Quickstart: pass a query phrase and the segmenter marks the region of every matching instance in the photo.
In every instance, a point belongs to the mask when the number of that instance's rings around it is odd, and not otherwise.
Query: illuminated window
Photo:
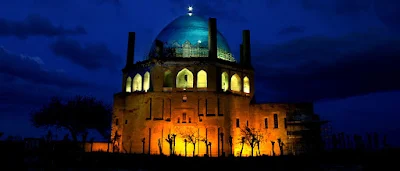
[[[136,74],[133,80],[133,91],[142,91],[142,76],[140,74]]]
[[[231,78],[231,90],[233,91],[237,91],[237,92],[241,91],[241,80],[239,76],[240,75],[234,74]]]
[[[274,114],[274,128],[278,128],[278,118],[277,114]]]
[[[264,127],[267,128],[268,128],[268,118],[265,118],[264,121]]]
[[[287,120],[288,119],[284,118],[284,127],[287,128]]]
[[[193,88],[193,75],[191,71],[185,68],[178,72],[176,80],[176,87],[179,88]]]
[[[126,92],[131,92],[132,90],[132,78],[130,77],[129,76],[126,80]]]
[[[150,87],[150,74],[151,73],[147,72],[144,74],[143,89],[146,93],[149,89]]]
[[[186,122],[186,113],[183,113],[182,116],[182,121],[183,123]]]
[[[243,78],[243,89],[244,93],[250,93],[250,82],[248,77],[247,76]]]
[[[238,118],[236,120],[236,127],[239,128],[240,126],[240,122]]]
[[[171,71],[168,70],[164,72],[164,78],[163,87],[173,87],[173,76],[171,72]]]
[[[197,88],[207,88],[207,73],[203,70],[202,70],[198,72],[197,75]]]
[[[223,72],[221,76],[221,83],[222,87],[221,87],[224,92],[228,90],[229,88],[229,77],[227,73],[225,72]]]

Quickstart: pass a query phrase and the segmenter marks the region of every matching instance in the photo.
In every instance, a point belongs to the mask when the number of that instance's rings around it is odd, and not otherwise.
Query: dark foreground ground
[[[228,170],[318,170],[377,170],[381,171],[386,170],[399,170],[399,150],[392,149],[376,152],[361,152],[349,151],[327,152],[311,156],[290,156],[239,158],[228,157],[212,158],[197,157],[193,158],[178,157],[156,156],[127,154],[107,153],[94,152],[90,153],[77,152],[73,153],[49,153],[38,155],[26,154],[22,156],[17,156],[16,153],[3,156],[3,161],[7,161],[6,165],[12,165],[16,167],[23,166],[29,170],[101,170],[190,170],[219,170],[223,171]]]
[[[367,170],[381,171],[392,170],[400,170],[400,149],[389,148],[377,150],[337,150],[333,152],[321,152],[317,154],[304,156],[279,156],[271,157],[267,156],[242,158],[226,157],[213,158],[197,157],[180,157],[154,156],[138,154],[109,153],[101,152],[93,152],[87,153],[72,149],[62,146],[58,146],[58,150],[55,150],[54,146],[46,146],[33,150],[27,150],[24,143],[14,143],[0,144],[0,170],[143,170],[147,171],[154,170],[171,170],[175,171],[182,170],[188,171],[197,170],[203,170],[207,171],[214,170],[225,171],[244,170],[242,171],[253,170],[283,170],[293,170],[297,171],[302,170]]]

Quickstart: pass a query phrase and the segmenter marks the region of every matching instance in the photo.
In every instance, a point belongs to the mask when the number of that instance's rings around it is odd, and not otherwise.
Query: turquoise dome
[[[192,15],[193,16],[185,15],[177,18],[167,25],[158,35],[152,45],[151,50],[149,54],[149,58],[156,56],[155,51],[155,45],[157,40],[158,40],[164,43],[164,53],[163,57],[208,57],[208,20],[200,16]],[[217,55],[219,59],[235,62],[234,58],[226,40],[220,32],[217,32]],[[165,53],[171,53],[173,50],[173,55]]]

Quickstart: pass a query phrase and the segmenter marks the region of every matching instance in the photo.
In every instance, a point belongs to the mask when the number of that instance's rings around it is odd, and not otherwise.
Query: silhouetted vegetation
[[[199,141],[198,134],[197,136],[198,132],[198,130],[197,129],[192,127],[189,127],[183,130],[180,130],[180,134],[184,140],[185,142],[185,157],[186,155],[186,143],[189,143],[193,145],[193,156],[195,156],[196,147],[196,143]]]
[[[229,140],[228,140],[230,148],[230,155],[233,156],[233,137],[231,136],[229,136]]]
[[[115,132],[112,136],[110,140],[110,141],[112,144],[112,152],[118,152],[120,144],[119,145],[119,140],[121,137],[121,135],[117,132],[119,131],[115,131]]]
[[[262,133],[254,128],[251,128],[247,126],[243,129],[241,129],[242,136],[241,143],[242,144],[241,153],[242,153],[243,148],[244,144],[246,144],[250,146],[251,150],[251,156],[254,156],[254,149],[257,145],[259,151],[259,146],[261,142],[262,142],[264,137]]]
[[[170,151],[170,155],[174,155],[174,148],[175,142],[174,144],[175,140],[176,134],[168,134],[167,138],[165,140],[168,142]]]
[[[163,155],[162,144],[162,140],[160,139],[158,139],[158,145],[160,153],[160,155]]]
[[[250,159],[237,157],[227,158],[184,158],[173,155],[171,157],[143,154],[128,154],[122,151],[114,153],[100,152],[93,152],[83,153],[79,146],[68,138],[68,134],[66,134],[64,140],[58,141],[54,139],[54,133],[49,131],[41,138],[29,138],[23,139],[18,136],[10,136],[4,141],[0,141],[0,149],[2,153],[10,163],[24,157],[25,164],[30,167],[85,167],[85,168],[94,166],[98,167],[113,168],[156,170],[162,169],[166,166],[155,164],[144,164],[149,162],[154,163],[180,163],[178,168],[173,170],[185,169],[196,166],[196,169],[205,169],[212,170],[212,165],[223,165],[225,170],[244,170],[266,168],[269,170],[292,170],[296,169],[307,170],[320,170],[344,168],[359,169],[385,170],[385,167],[389,168],[391,162],[386,162],[397,155],[399,149],[392,148],[383,145],[386,140],[385,136],[381,136],[373,134],[372,149],[370,145],[365,145],[363,149],[356,148],[356,145],[352,146],[353,139],[346,137],[352,137],[341,133],[336,141],[339,142],[337,150],[332,150],[322,151],[317,154],[305,154],[294,156],[289,155],[272,157],[270,156],[261,156]],[[354,136],[359,144],[368,144],[369,140],[367,134],[363,138],[359,135]],[[272,142],[282,148],[282,141],[278,138],[277,142],[268,140],[269,143]],[[175,137],[171,134],[169,140],[173,146]],[[205,165],[198,165],[198,163],[208,163]],[[170,147],[171,153],[174,147]],[[206,147],[209,148],[209,142]],[[90,142],[94,142],[91,138]]]
[[[332,153],[334,152],[324,153],[317,156],[283,156],[275,157],[263,156],[251,158],[225,158],[221,157],[217,158],[181,157],[174,156],[172,157],[153,155],[134,154],[114,153],[97,152],[87,153],[53,153],[51,156],[47,155],[40,155],[39,159],[29,164],[28,166],[35,167],[50,167],[75,168],[79,167],[84,168],[105,168],[137,170],[160,170],[174,166],[173,162],[180,165],[173,170],[187,170],[187,168],[193,168],[197,170],[218,170],[222,165],[224,170],[287,170],[341,170],[345,169],[356,170],[386,170],[385,167],[388,168],[392,167],[388,161],[392,156],[400,151],[395,150],[385,151],[374,152],[368,153],[348,152]],[[166,165],[163,163],[170,163],[173,165]]]
[[[78,135],[82,135],[87,134],[89,129],[96,129],[99,133],[105,137],[109,137],[110,133],[108,132],[110,129],[112,112],[112,108],[101,101],[94,99],[96,98],[90,97],[76,96],[76,97],[65,102],[61,99],[56,97],[52,98],[50,102],[42,107],[40,110],[36,111],[31,114],[31,120],[35,127],[52,127],[63,128],[69,131],[74,142],[77,142]]]
[[[210,153],[209,150],[210,143],[207,137],[204,137],[200,139],[202,140],[200,141],[204,142],[205,148],[206,148],[206,152],[205,156],[208,157]]]

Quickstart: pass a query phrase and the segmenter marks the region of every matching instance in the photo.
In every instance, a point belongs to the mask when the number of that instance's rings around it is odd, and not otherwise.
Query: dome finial
[[[190,6],[188,8],[188,15],[191,16],[193,15],[193,8],[194,7]]]

